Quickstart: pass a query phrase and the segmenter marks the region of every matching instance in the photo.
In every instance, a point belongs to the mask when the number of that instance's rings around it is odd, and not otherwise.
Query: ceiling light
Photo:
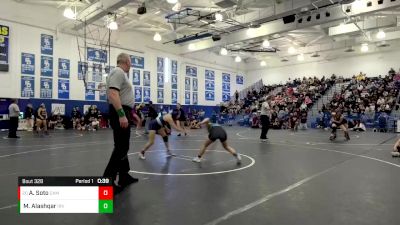
[[[162,39],[161,35],[157,32],[156,32],[153,38],[153,40],[158,42],[162,40]]]
[[[182,3],[178,2],[172,7],[172,10],[176,12],[181,10],[181,4]]]
[[[362,44],[361,48],[361,52],[368,52],[369,49],[368,44],[369,43],[366,43]]]
[[[223,15],[220,13],[215,13],[215,20],[220,22],[223,21]]]
[[[242,60],[240,56],[236,56],[235,58],[235,62],[241,62]]]
[[[159,10],[157,11],[153,14],[157,15],[162,12]]]
[[[188,47],[188,49],[192,51],[196,49],[196,48],[195,44],[191,43],[190,43]]]
[[[379,39],[384,39],[386,36],[385,32],[382,30],[381,30],[377,33],[376,37]]]
[[[173,4],[175,4],[179,1],[177,0],[167,0],[168,3]]]
[[[254,28],[250,28],[252,27],[248,28],[246,32],[247,36],[250,36],[251,37],[255,35],[256,33],[256,29]]]
[[[297,60],[300,61],[304,61],[304,54],[301,54],[297,56]]]
[[[265,48],[269,48],[270,47],[270,43],[269,40],[264,40],[262,44],[263,47]]]
[[[220,54],[225,56],[226,54],[227,56],[228,52],[226,48],[221,48],[220,53]]]
[[[354,8],[357,9],[361,8],[363,5],[363,0],[356,0],[353,4]]]
[[[291,46],[291,47],[288,48],[288,53],[291,54],[295,54],[296,53],[296,49],[295,48]]]
[[[70,8],[72,7],[66,7],[63,13],[64,17],[66,17],[66,18],[75,20],[76,18],[76,13]]]
[[[267,65],[265,61],[261,61],[260,64],[260,66],[265,67]]]
[[[107,26],[108,29],[113,30],[117,30],[118,29],[118,25],[116,21],[111,21]]]

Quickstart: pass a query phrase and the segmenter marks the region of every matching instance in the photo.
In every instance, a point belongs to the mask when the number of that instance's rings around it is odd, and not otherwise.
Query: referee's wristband
[[[118,110],[117,109],[118,116],[121,117],[125,117],[125,113],[123,109],[122,108]]]

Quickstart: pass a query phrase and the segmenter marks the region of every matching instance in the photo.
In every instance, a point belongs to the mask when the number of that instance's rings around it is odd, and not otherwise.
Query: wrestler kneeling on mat
[[[139,155],[140,159],[145,159],[145,153],[154,143],[155,136],[156,134],[160,135],[163,139],[166,147],[168,157],[173,156],[169,148],[168,140],[168,136],[170,133],[170,127],[171,127],[180,132],[184,132],[184,130],[180,128],[175,124],[175,119],[176,121],[179,117],[179,112],[175,109],[171,114],[167,114],[163,116],[160,116],[155,119],[151,120],[148,127],[149,136],[149,140],[147,144],[145,145],[143,150],[141,151]]]
[[[198,124],[201,126],[201,125],[206,124],[207,129],[209,134],[208,136],[208,140],[204,143],[197,157],[193,158],[193,160],[191,161],[197,162],[201,162],[203,156],[208,146],[214,142],[218,139],[219,139],[223,146],[225,150],[232,154],[237,160],[237,164],[241,164],[241,156],[232,147],[228,145],[227,140],[227,134],[226,132],[220,125],[211,123],[209,118],[207,118]]]
[[[348,125],[347,121],[344,117],[340,112],[332,112],[331,124],[332,132],[330,138],[330,140],[335,140],[336,138],[336,130],[339,128],[343,130],[346,140],[350,140],[348,129]]]

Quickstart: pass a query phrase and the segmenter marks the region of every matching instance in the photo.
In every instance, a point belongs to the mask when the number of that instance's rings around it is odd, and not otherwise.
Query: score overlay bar
[[[113,213],[113,189],[111,179],[102,177],[18,177],[18,207],[20,213]]]

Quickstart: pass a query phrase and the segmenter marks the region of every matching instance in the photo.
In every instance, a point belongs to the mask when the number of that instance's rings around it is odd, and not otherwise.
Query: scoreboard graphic
[[[18,209],[19,213],[95,213],[106,214],[113,213],[113,192],[112,181],[110,178],[100,177],[18,177]]]

